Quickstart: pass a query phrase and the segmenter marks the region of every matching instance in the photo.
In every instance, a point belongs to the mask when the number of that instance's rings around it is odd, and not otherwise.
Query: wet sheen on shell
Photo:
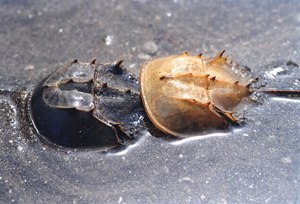
[[[148,116],[157,128],[170,135],[180,137],[189,137],[210,129],[227,128],[229,123],[239,122],[232,114],[235,109],[241,101],[249,95],[249,86],[251,81],[248,77],[243,77],[235,73],[233,64],[228,61],[228,57],[223,57],[224,50],[213,57],[202,57],[202,54],[195,56],[190,56],[187,52],[178,56],[171,56],[148,60],[143,65],[140,71],[140,88],[143,104]]]
[[[118,61],[113,63],[101,64],[95,63],[95,59],[90,63],[82,63],[75,59],[73,62],[57,70],[41,81],[36,87],[32,95],[30,104],[31,116],[34,125],[42,141],[54,147],[62,148],[89,149],[106,150],[123,144],[125,140],[131,140],[136,131],[139,131],[144,115],[144,111],[139,92],[138,81],[132,74],[128,73],[125,68],[121,65],[122,61]]]

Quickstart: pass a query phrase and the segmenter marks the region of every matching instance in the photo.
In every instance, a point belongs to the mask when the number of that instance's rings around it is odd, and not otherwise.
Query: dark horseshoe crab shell
[[[30,104],[30,110],[33,123],[42,141],[55,147],[74,148],[95,148],[103,150],[122,145],[124,141],[131,140],[134,133],[139,131],[142,121],[144,115],[144,111],[140,97],[138,83],[137,79],[123,68],[121,60],[113,63],[99,64],[94,60],[90,63],[82,63],[75,59],[74,61],[52,73],[38,84],[33,92]]]

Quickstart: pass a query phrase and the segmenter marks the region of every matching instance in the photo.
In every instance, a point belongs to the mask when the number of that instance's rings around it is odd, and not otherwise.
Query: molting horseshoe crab
[[[39,134],[42,141],[55,147],[78,148],[95,148],[104,150],[118,146],[132,139],[134,135],[139,134],[146,126],[144,118],[148,117],[157,128],[171,136],[180,137],[188,137],[200,134],[204,131],[214,129],[226,129],[231,124],[239,124],[241,120],[233,113],[240,112],[241,104],[248,102],[251,92],[256,91],[249,88],[254,80],[244,72],[227,57],[223,57],[225,50],[213,57],[191,56],[187,53],[177,56],[170,56],[147,60],[141,67],[139,81],[122,66],[122,61],[117,61],[113,63],[99,64],[94,60],[90,63],[82,63],[76,60],[52,73],[37,85],[32,95],[30,104],[31,116],[34,125]],[[293,93],[288,91],[270,91],[262,91],[262,92],[277,93]]]
[[[99,64],[94,60],[90,63],[82,63],[75,59],[73,62],[57,70],[41,81],[36,87],[32,95],[30,104],[31,116],[34,125],[43,142],[55,147],[78,148],[99,148],[104,150],[122,145],[124,141],[131,139],[134,133],[138,132],[145,114],[140,97],[138,85],[138,80],[128,73],[122,65],[122,61],[118,61],[113,63]]]

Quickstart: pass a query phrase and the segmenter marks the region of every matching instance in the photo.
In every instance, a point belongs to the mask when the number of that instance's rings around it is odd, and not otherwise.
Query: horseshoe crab
[[[105,150],[116,146],[120,146],[125,141],[130,140],[135,132],[139,131],[144,112],[139,92],[138,81],[132,74],[128,73],[122,65],[122,61],[118,61],[113,63],[99,64],[94,60],[90,63],[82,63],[75,59],[74,61],[54,72],[40,82],[36,87],[32,95],[30,109],[33,123],[42,141],[55,147],[76,148],[99,148]]]
[[[229,57],[223,57],[225,49],[213,57],[203,57],[202,53],[197,56],[191,56],[186,52],[178,56],[170,56],[148,60],[145,61],[140,70],[140,88],[143,104],[147,114],[153,124],[162,131],[172,136],[181,137],[189,137],[211,129],[225,129],[231,124],[239,124],[244,121],[236,117],[234,113],[238,113],[245,108],[245,106],[251,99],[250,94],[253,92],[259,92],[270,93],[279,95],[294,94],[298,95],[300,91],[280,90],[261,90],[251,89],[250,85],[258,79],[250,77],[248,72],[244,70],[236,64],[229,60]]]
[[[251,83],[251,79],[235,73],[227,57],[222,57],[225,50],[213,57],[203,57],[201,54],[197,56],[191,56],[186,52],[181,55],[164,57],[146,61],[143,65],[140,71],[140,89],[143,103],[148,116],[157,128],[170,135],[180,137],[188,137],[196,134],[202,131],[214,128],[227,128],[229,123],[235,123],[239,121],[233,115],[234,110],[243,100],[249,96],[249,87]]]
[[[99,64],[94,60],[89,63],[82,63],[76,60],[52,73],[37,85],[32,95],[30,107],[33,123],[42,141],[55,147],[78,148],[95,148],[104,150],[118,146],[132,139],[134,134],[138,134],[146,125],[144,118],[148,116],[156,128],[172,136],[181,137],[189,137],[210,129],[225,129],[231,124],[238,124],[242,121],[234,115],[235,111],[240,111],[241,105],[248,102],[251,92],[256,91],[249,88],[253,81],[251,77],[241,71],[240,67],[229,61],[227,57],[223,57],[224,51],[213,57],[191,56],[187,53],[177,56],[170,56],[147,60],[141,66],[139,81],[122,66],[122,60],[113,63]],[[278,93],[299,93],[299,91],[281,91],[271,90],[261,92]]]

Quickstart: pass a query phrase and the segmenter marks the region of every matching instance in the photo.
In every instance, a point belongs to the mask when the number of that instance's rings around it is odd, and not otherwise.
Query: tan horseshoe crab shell
[[[140,90],[143,104],[148,116],[157,128],[170,135],[180,137],[187,137],[195,135],[206,130],[220,128],[226,128],[230,122],[238,122],[233,113],[242,100],[249,96],[249,86],[251,83],[251,79],[235,73],[234,66],[229,62],[228,57],[222,57],[225,50],[213,57],[202,57],[202,54],[195,56],[190,56],[187,52],[178,56],[171,56],[149,60],[144,63],[140,71]]]

